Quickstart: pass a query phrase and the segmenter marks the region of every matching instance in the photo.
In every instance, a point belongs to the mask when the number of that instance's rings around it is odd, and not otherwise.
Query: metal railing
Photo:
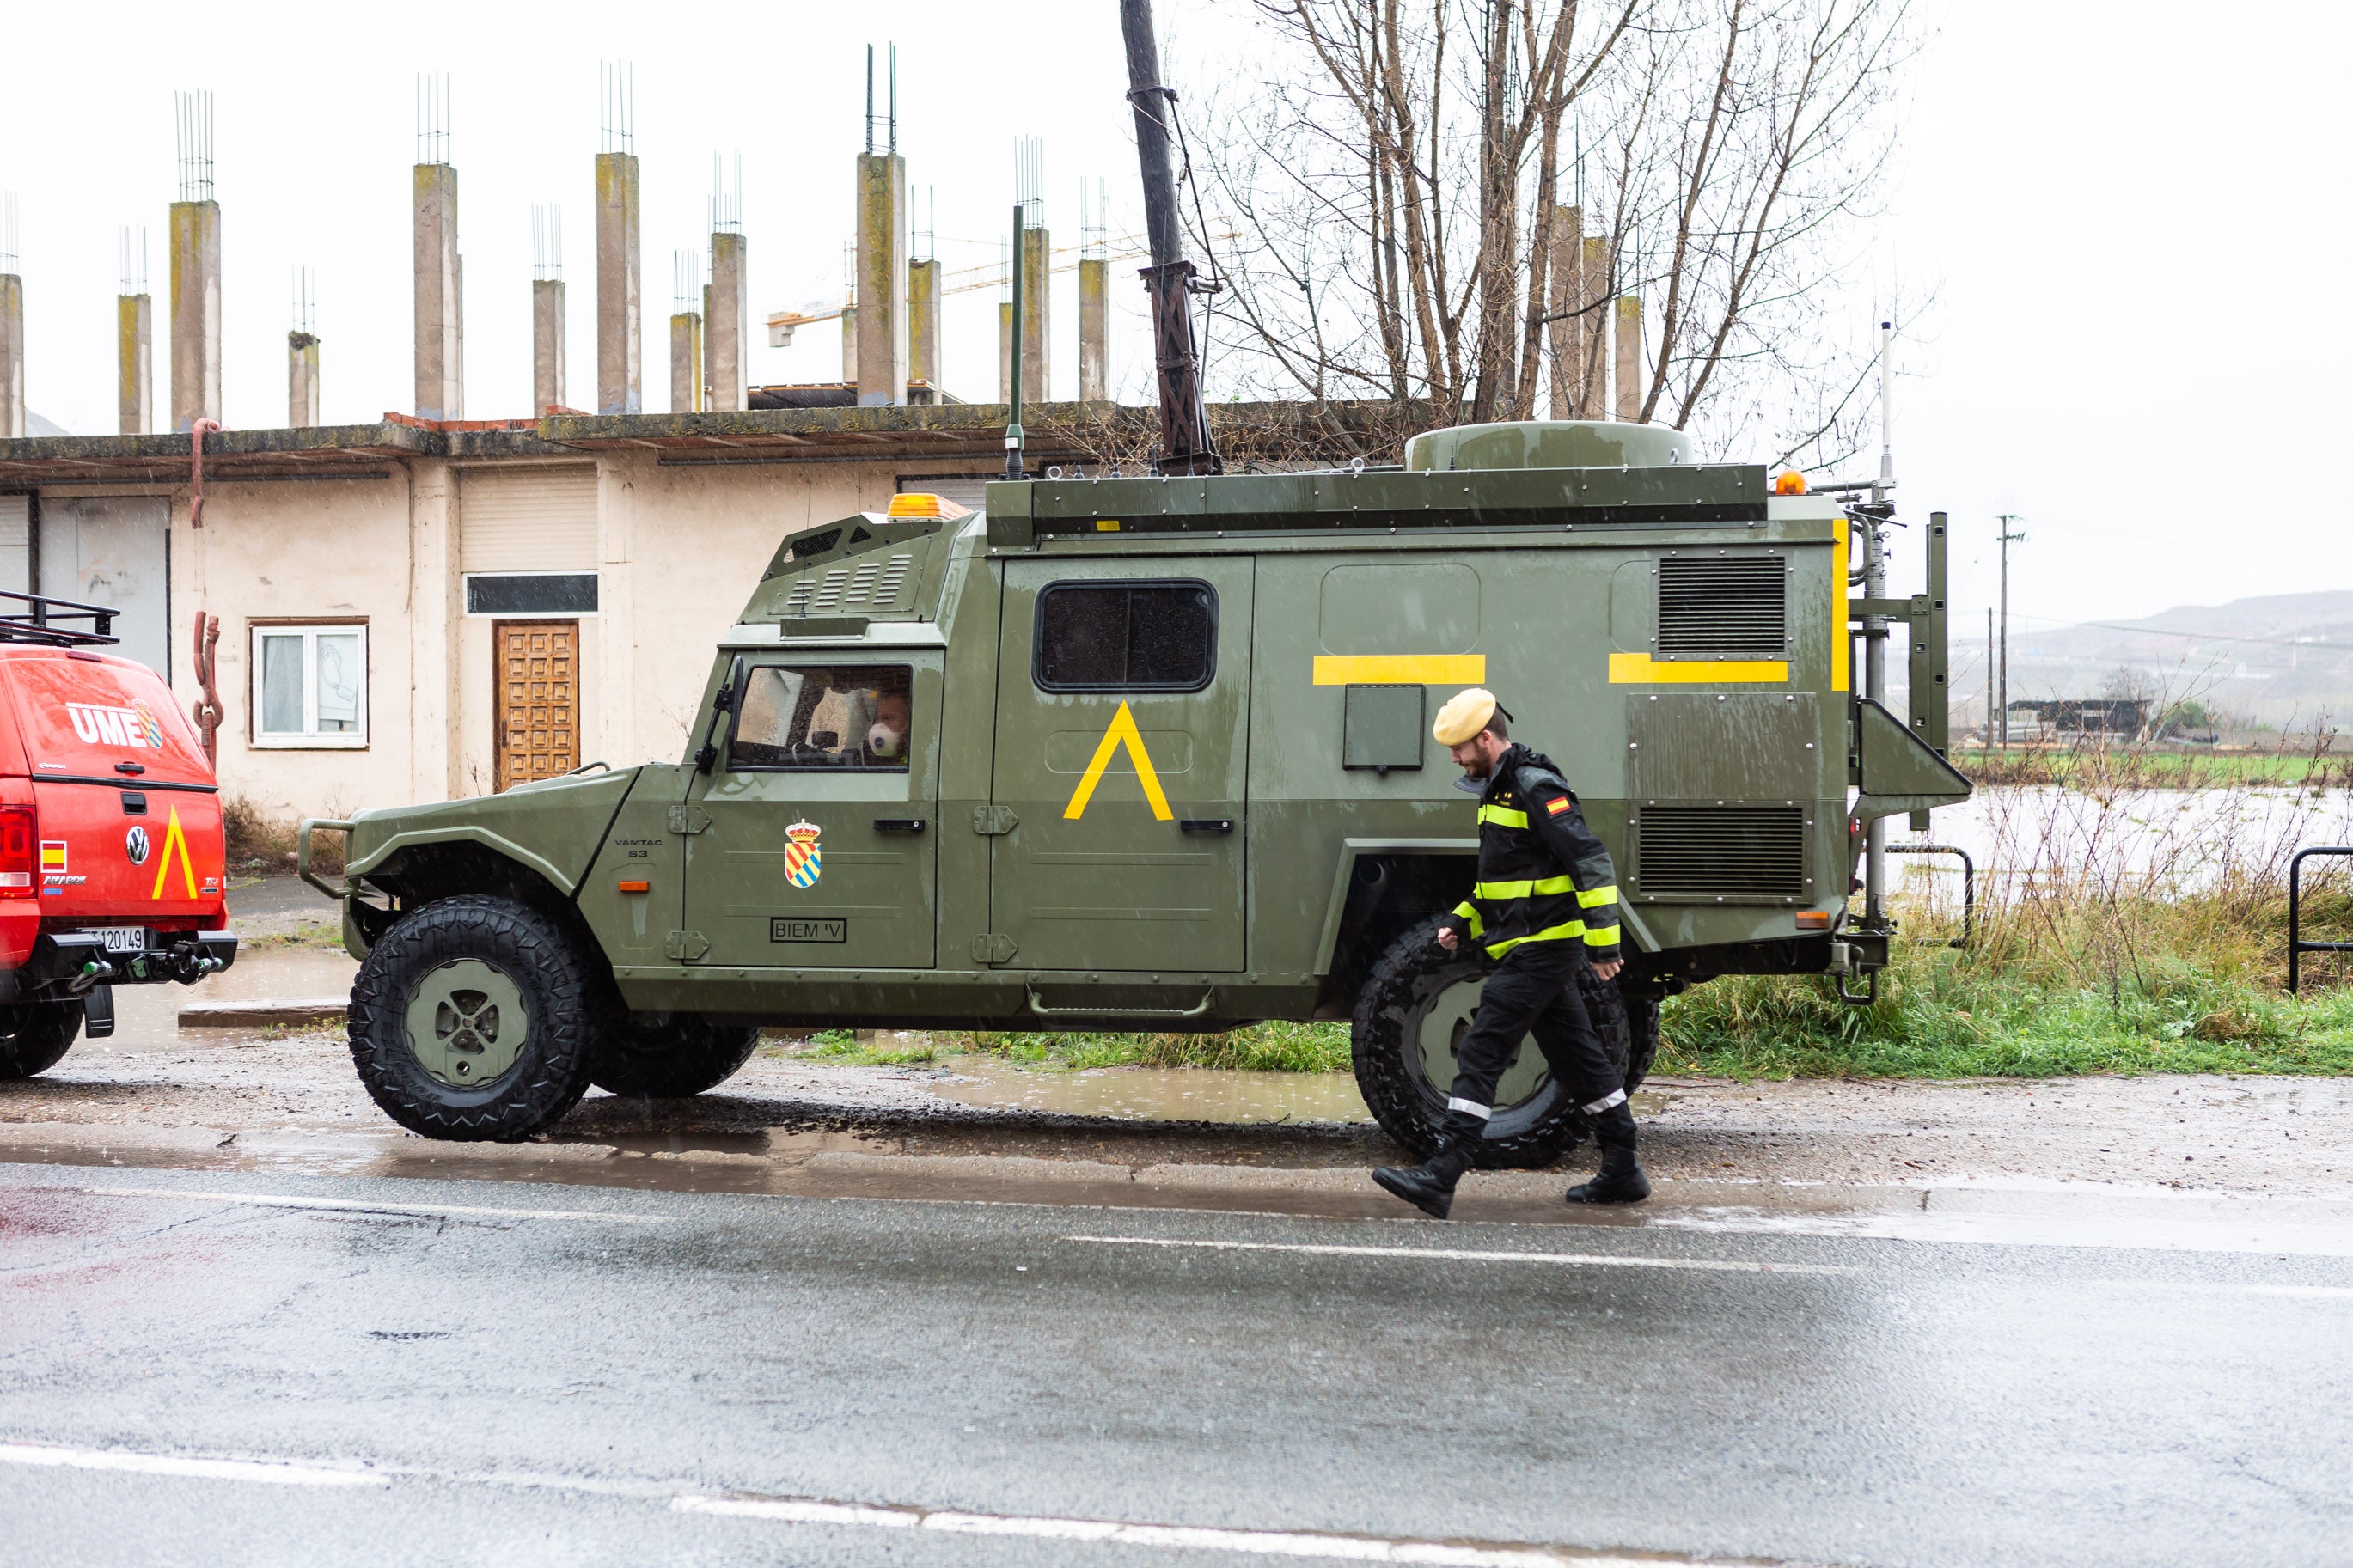
[[[1967,852],[1954,846],[1914,844],[1886,846],[1888,853],[1920,855],[1950,855],[1961,860],[1964,873],[1963,898],[1963,923],[1961,935],[1947,943],[1950,947],[1958,949],[1967,947],[1973,927],[1974,890],[1975,875],[1973,859]]]
[[[2302,940],[2300,914],[2301,870],[2304,860],[2316,856],[2329,856],[2353,858],[2353,846],[2324,846],[2302,848],[2292,858],[2289,877],[2289,907],[2287,992],[2293,996],[2298,994],[2300,975],[2300,954],[2309,952],[2353,952],[2353,942],[2308,942]]]

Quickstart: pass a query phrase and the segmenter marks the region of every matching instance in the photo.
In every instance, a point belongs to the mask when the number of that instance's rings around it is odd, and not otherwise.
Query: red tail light
[[[0,805],[0,899],[25,899],[37,897],[39,891],[38,832],[36,808],[29,805]]]

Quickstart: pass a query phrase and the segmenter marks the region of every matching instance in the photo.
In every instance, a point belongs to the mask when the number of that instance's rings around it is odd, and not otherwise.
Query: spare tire
[[[1462,948],[1450,953],[1434,941],[1440,922],[1435,917],[1409,930],[1389,946],[1359,994],[1352,1029],[1352,1059],[1360,1093],[1386,1133],[1419,1157],[1435,1148],[1454,1071],[1454,1048],[1467,1028],[1489,966]],[[1587,1119],[1551,1076],[1541,1052],[1530,1037],[1503,1076],[1475,1162],[1478,1168],[1537,1168],[1551,1164],[1575,1147],[1587,1132]],[[1629,1009],[1618,985],[1580,964],[1577,977],[1588,1013],[1621,1077],[1633,1068]],[[1655,1044],[1655,1008],[1651,1009],[1651,1041]]]
[[[617,1096],[658,1099],[691,1097],[714,1088],[743,1068],[758,1044],[757,1026],[721,1025],[701,1016],[679,1014],[661,1024],[641,1024],[624,1019],[607,1029],[596,1050],[591,1073],[594,1085]]]
[[[0,1080],[17,1080],[34,1076],[55,1065],[68,1052],[79,1032],[84,1016],[80,1001],[62,1002],[43,1001],[0,1005]]]

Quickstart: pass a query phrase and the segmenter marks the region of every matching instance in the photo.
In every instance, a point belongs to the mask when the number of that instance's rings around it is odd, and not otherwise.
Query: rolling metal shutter
[[[0,496],[0,592],[29,593],[29,498],[22,495]]]
[[[510,471],[461,471],[459,479],[460,570],[467,574],[594,572],[597,560],[597,479],[595,468],[586,466]]]

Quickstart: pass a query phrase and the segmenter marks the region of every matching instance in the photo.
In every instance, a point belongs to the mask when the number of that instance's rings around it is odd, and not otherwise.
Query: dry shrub
[[[224,796],[222,809],[228,872],[233,876],[291,875],[296,868],[298,834],[296,823],[270,814],[248,796]],[[339,873],[343,868],[344,841],[342,834],[324,834],[313,837],[313,867],[328,874]]]

